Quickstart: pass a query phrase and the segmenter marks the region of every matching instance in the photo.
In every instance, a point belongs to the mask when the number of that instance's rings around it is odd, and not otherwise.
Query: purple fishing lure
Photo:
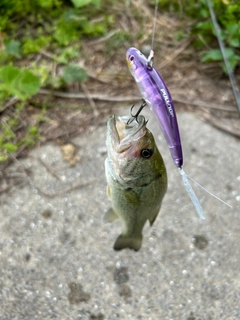
[[[157,70],[153,67],[151,62],[136,48],[131,48],[127,50],[126,56],[128,67],[138,86],[143,98],[147,103],[154,114],[162,130],[170,151],[173,161],[178,168],[181,168],[183,164],[183,160],[182,149],[178,125],[176,114],[172,98],[166,85]]]

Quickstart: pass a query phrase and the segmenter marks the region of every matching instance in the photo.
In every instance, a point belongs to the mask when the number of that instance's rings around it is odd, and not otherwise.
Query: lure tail
[[[189,195],[189,196],[191,199],[198,214],[200,219],[205,219],[205,216],[203,210],[195,193],[194,192],[192,187],[189,181],[188,182],[188,177],[187,175],[182,168],[180,168],[178,169],[182,177],[183,182],[186,190]]]

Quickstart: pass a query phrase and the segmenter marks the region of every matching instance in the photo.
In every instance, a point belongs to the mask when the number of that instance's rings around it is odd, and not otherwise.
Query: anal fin
[[[102,218],[103,223],[111,223],[119,219],[119,218],[116,214],[112,208],[111,208],[107,210],[104,214]]]
[[[158,215],[159,211],[159,210],[148,219],[150,223],[150,226],[152,226]]]

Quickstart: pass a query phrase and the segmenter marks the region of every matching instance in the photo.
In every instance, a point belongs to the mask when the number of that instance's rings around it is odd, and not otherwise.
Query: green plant
[[[2,66],[0,70],[0,111],[11,97],[17,97],[20,102],[11,107],[11,112],[3,115],[0,124],[0,161],[5,161],[9,154],[15,154],[21,148],[32,145],[41,139],[39,131],[39,123],[45,121],[44,113],[47,106],[37,112],[37,120],[34,125],[25,119],[24,129],[21,117],[29,117],[25,109],[29,102],[33,105],[38,106],[34,96],[43,85],[49,88],[58,88],[64,85],[65,87],[74,82],[85,81],[88,77],[87,72],[72,61],[81,55],[81,42],[83,38],[94,38],[106,35],[113,21],[112,15],[108,15],[103,8],[100,0],[17,0],[0,0],[0,62]],[[108,2],[103,5],[107,6]]]
[[[75,7],[78,8],[83,7],[89,4],[93,4],[99,6],[100,4],[100,0],[71,0]]]
[[[19,146],[25,145],[24,146],[30,147],[36,144],[37,141],[40,141],[41,137],[39,130],[37,126],[29,126],[28,128],[27,126],[27,131],[25,137],[21,139],[18,143]]]
[[[82,82],[86,80],[87,80],[88,76],[85,70],[85,69],[82,68],[74,64],[70,64],[66,67],[65,68],[63,74],[63,81],[68,84],[70,84],[74,82]]]
[[[33,74],[28,70],[19,68],[12,66],[5,66],[0,68],[0,98],[5,97],[5,95],[13,95],[18,97],[19,99],[24,100],[33,95],[36,94],[40,87],[40,81],[38,77]]]
[[[6,161],[8,159],[9,155],[9,154],[13,154],[18,148],[16,144],[16,139],[15,128],[18,126],[19,122],[19,116],[23,108],[23,104],[18,104],[16,110],[16,112],[13,118],[7,117],[3,118],[0,123],[0,162]]]
[[[213,26],[206,0],[201,0],[197,1],[193,0],[174,0],[170,2],[167,0],[163,0],[158,2],[160,8],[166,8],[170,11],[179,12],[183,15],[193,18],[195,22],[192,27],[191,33],[194,37],[193,45],[201,50],[200,54],[202,62],[217,61],[221,61],[224,72],[225,68],[222,55],[220,51],[214,27]],[[226,54],[229,60],[230,65],[233,70],[240,63],[240,2],[233,0],[211,0],[218,22],[222,31],[221,35],[226,47]]]
[[[223,58],[222,53],[220,49],[213,49],[211,50],[210,50],[202,56],[201,60],[204,62],[213,62],[215,61],[222,62],[222,63],[222,67],[225,73],[227,73],[226,67],[224,63],[221,61],[223,61]],[[240,61],[240,56],[236,54],[232,48],[225,48],[225,54],[227,58],[231,69],[233,70]]]
[[[225,54],[229,62],[230,67],[233,71],[237,65],[240,61],[240,24],[236,22],[232,22],[225,19],[222,22],[221,38],[225,44],[226,48],[225,49]],[[216,33],[214,27],[210,21],[205,21],[207,22],[197,23],[196,29],[202,36],[206,42],[210,42],[212,39],[216,38]],[[223,57],[220,49],[214,49],[209,49],[201,56],[201,61],[205,62],[209,62],[216,61],[221,62],[222,67],[225,73],[227,72]],[[215,42],[215,47],[219,45]],[[240,10],[239,12],[239,18],[240,16]]]

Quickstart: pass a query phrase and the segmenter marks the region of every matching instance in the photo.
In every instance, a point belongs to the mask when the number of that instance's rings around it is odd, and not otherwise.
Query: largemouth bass
[[[160,210],[161,204],[167,189],[167,175],[165,165],[156,145],[152,134],[147,128],[145,118],[141,115],[128,125],[129,117],[112,115],[109,119],[107,125],[107,145],[108,155],[105,162],[105,169],[108,186],[107,191],[108,196],[112,203],[112,208],[105,213],[103,220],[105,223],[112,222],[118,219],[122,219],[125,227],[123,232],[117,239],[114,245],[114,250],[120,250],[125,248],[129,248],[137,251],[140,249],[142,241],[142,230],[147,220],[153,224]]]

